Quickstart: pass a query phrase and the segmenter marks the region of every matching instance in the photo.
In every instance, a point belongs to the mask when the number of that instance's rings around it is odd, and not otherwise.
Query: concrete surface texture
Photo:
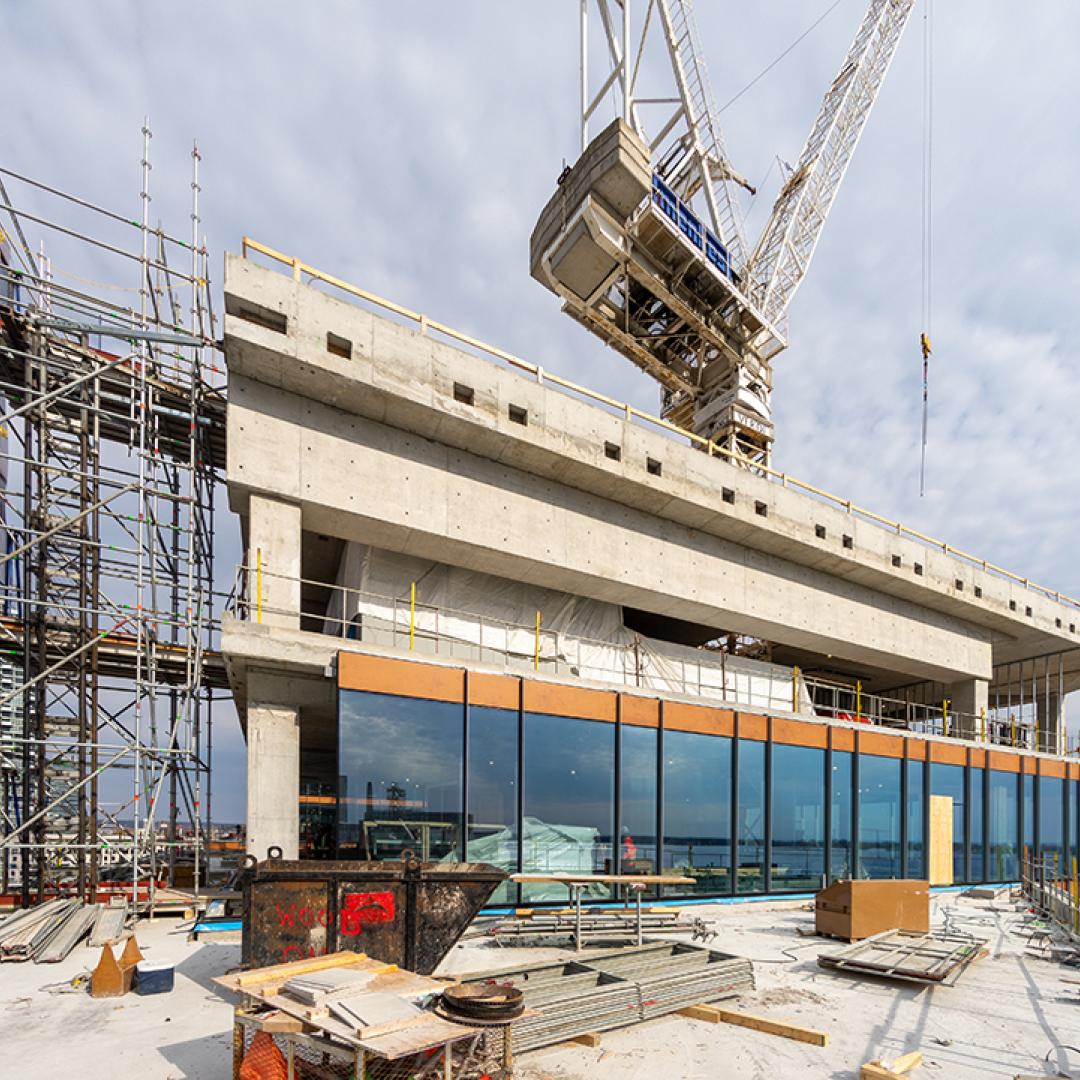
[[[990,678],[992,665],[1076,645],[1078,609],[789,487],[781,486],[592,404],[258,266],[230,256],[226,268],[226,346],[230,367],[229,502],[244,518],[264,513],[252,497],[277,501],[288,516],[299,506],[302,529],[387,548],[754,635],[819,655],[850,659],[904,677],[954,682]],[[300,541],[272,535],[264,556],[271,572],[287,572]],[[275,533],[253,523],[252,535]]]
[[[657,1076],[678,1080],[760,1080],[789,1077],[856,1080],[861,1063],[920,1049],[926,1061],[911,1080],[1080,1075],[1080,1053],[1066,1048],[1077,1042],[1080,989],[1077,971],[1032,954],[1023,925],[1022,909],[1006,900],[975,900],[949,894],[935,898],[932,924],[970,931],[988,939],[990,954],[971,967],[954,987],[927,987],[834,974],[817,967],[817,954],[839,947],[829,940],[800,936],[797,928],[812,928],[813,916],[805,904],[700,905],[691,910],[720,933],[713,946],[754,960],[757,990],[730,1007],[828,1032],[829,1046],[820,1048],[737,1027],[671,1017],[603,1035],[599,1047],[555,1047],[521,1057],[517,1075],[524,1080],[654,1080]],[[239,965],[239,946],[187,943],[185,931],[174,919],[139,924],[138,939],[148,960],[176,963],[175,989],[167,995],[94,1000],[84,991],[64,991],[67,981],[96,962],[97,950],[80,947],[60,965],[0,964],[0,1075],[29,1080],[73,1076],[85,1080],[227,1080],[231,1072],[231,1003],[216,993],[210,978]],[[500,948],[473,940],[452,950],[439,973],[457,974],[570,955],[557,949]]]

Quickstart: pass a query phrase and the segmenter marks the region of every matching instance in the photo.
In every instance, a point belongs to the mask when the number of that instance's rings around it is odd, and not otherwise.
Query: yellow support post
[[[541,620],[541,613],[538,609],[536,612],[535,627],[534,660],[534,671],[539,671],[540,655],[540,642]]]
[[[947,737],[949,733],[948,710],[948,706],[949,702],[948,699],[943,699],[942,704],[943,730],[943,735]]]
[[[980,711],[981,729],[981,740],[984,744],[986,741],[986,711],[984,706]]]
[[[1080,877],[1078,877],[1078,864],[1077,857],[1073,855],[1072,862],[1072,889],[1073,927],[1075,933],[1080,933]]]
[[[861,720],[862,710],[862,687],[861,680],[857,680],[856,685],[856,707],[855,711],[857,720]]]
[[[260,625],[262,621],[262,563],[261,546],[257,551],[256,599],[257,615],[257,621]]]
[[[1010,713],[1010,743],[1012,747],[1016,748],[1016,731],[1015,716]]]
[[[409,650],[414,651],[415,633],[416,586],[415,580],[410,584],[410,613],[409,636]]]
[[[800,670],[798,666],[792,668],[792,712],[798,713],[798,681]]]

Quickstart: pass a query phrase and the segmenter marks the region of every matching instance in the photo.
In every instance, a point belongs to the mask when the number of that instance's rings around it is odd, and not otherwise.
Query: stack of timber
[[[468,977],[465,984],[492,983],[521,989],[527,1012],[510,1026],[515,1054],[605,1031],[628,1026],[696,1004],[737,996],[754,989],[753,969],[749,960],[689,944],[662,942],[635,947],[605,951],[585,959],[492,971]]]
[[[986,955],[986,941],[966,934],[943,932],[923,934],[900,930],[890,930],[870,937],[832,954],[823,954],[818,957],[819,966],[836,971],[930,984],[952,985],[972,963]]]
[[[78,900],[58,899],[12,914],[0,924],[0,961],[23,961],[32,960],[37,963],[52,963],[64,960],[80,941],[89,934],[99,937],[98,924],[107,917],[108,929],[112,929],[117,918],[113,911],[120,910],[118,933],[122,933],[126,917],[126,908],[114,909],[95,904],[84,905]]]

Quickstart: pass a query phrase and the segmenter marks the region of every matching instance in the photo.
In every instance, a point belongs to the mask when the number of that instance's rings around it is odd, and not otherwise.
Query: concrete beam
[[[984,679],[970,679],[950,685],[947,689],[946,696],[949,702],[949,710],[954,719],[950,723],[950,732],[959,737],[970,739],[975,738],[979,733],[980,718],[984,716],[989,704],[989,682]]]

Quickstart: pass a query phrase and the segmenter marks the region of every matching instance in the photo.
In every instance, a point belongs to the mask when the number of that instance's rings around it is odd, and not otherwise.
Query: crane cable
[[[922,356],[922,429],[919,495],[923,497],[925,490],[925,474],[928,433],[928,408],[929,360],[931,355],[933,235],[932,231],[933,173],[933,0],[925,0],[923,16],[923,80],[922,215],[921,227],[922,249],[922,269],[921,296],[923,329],[920,334],[920,348]]]

